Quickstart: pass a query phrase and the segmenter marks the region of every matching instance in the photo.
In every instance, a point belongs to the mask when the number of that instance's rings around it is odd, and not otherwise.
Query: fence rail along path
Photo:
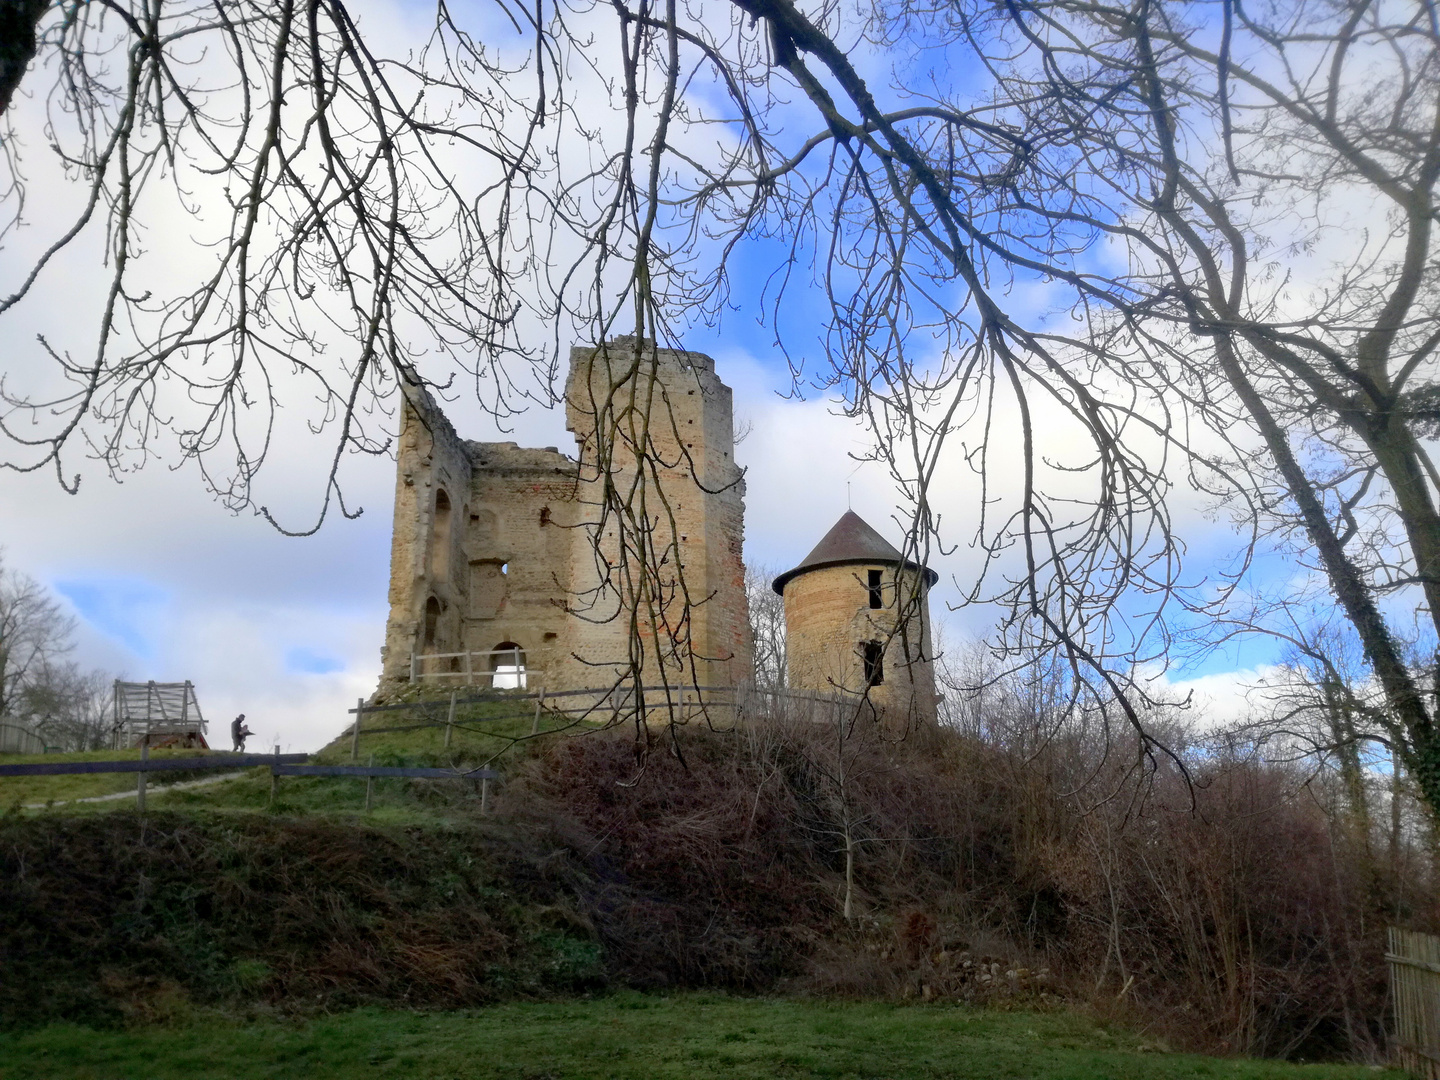
[[[140,759],[100,761],[70,761],[0,764],[0,776],[43,776],[112,773],[136,773],[138,809],[145,810],[147,775],[154,772],[212,770],[257,767],[269,767],[272,779],[272,798],[280,776],[321,777],[351,777],[367,779],[366,810],[370,805],[372,782],[376,778],[458,779],[480,781],[482,785],[482,812],[488,810],[489,782],[498,778],[498,773],[488,768],[461,770],[429,767],[377,766],[372,763],[364,766],[307,765],[309,754],[261,754],[215,753],[202,756],[178,758],[149,758],[148,747],[142,746]]]

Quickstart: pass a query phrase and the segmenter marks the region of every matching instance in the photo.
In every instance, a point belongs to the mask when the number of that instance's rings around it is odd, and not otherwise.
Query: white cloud
[[[233,516],[207,497],[193,467],[168,471],[173,459],[156,460],[118,485],[91,465],[78,496],[63,495],[51,474],[0,473],[0,540],[10,564],[34,574],[66,596],[81,618],[81,659],[136,678],[192,679],[212,723],[243,711],[266,745],[276,736],[289,748],[313,749],[345,727],[345,710],[376,684],[386,608],[393,465],[387,458],[346,460],[343,472],[348,501],[367,512],[356,522],[334,515],[315,537],[288,540],[256,516]],[[825,400],[782,400],[789,375],[777,356],[746,354],[722,341],[691,343],[716,355],[721,376],[735,391],[736,415],[753,429],[735,455],[748,469],[747,558],[782,570],[801,559],[849,506],[896,542],[903,528],[894,519],[901,501],[883,466],[853,459],[869,445],[865,430]],[[13,350],[5,364],[10,380],[38,382],[48,370],[31,341],[42,328],[83,356],[106,280],[96,237],[63,252],[27,308],[6,325]],[[983,562],[972,543],[980,496],[979,484],[959,455],[958,441],[939,472],[935,492],[953,554],[935,554],[932,563],[942,576],[934,598],[935,619],[957,630],[984,634],[995,614],[987,606],[946,613]],[[320,441],[304,433],[304,404],[295,402],[277,436],[258,497],[292,525],[308,525],[321,496],[326,462]],[[446,409],[463,437],[573,450],[561,411],[535,408],[500,426],[462,385]],[[192,242],[199,226],[180,205],[162,201],[147,238],[163,286],[206,265],[207,251]],[[41,149],[32,150],[31,212],[53,228],[11,236],[3,259],[10,275],[50,236],[76,192],[57,183]],[[378,1],[363,8],[366,27],[392,41],[424,39],[416,8]],[[1001,411],[992,495],[1013,496],[1020,462],[1012,447],[1016,418]],[[1182,489],[1175,504],[1190,538],[1217,538],[1216,550],[1228,547],[1228,529],[1203,521],[1199,498]],[[1238,689],[1253,670],[1183,682],[1212,697],[1216,714],[1236,708]],[[1064,424],[1041,412],[1042,450],[1062,462],[1075,454]],[[576,99],[596,130],[615,131],[607,93]],[[1052,302],[1040,285],[1021,285],[1013,299],[1036,309]],[[1084,475],[1054,474],[1069,492],[1084,489]],[[588,148],[561,163],[567,175],[587,164]],[[571,237],[552,255],[560,265],[576,250]],[[466,17],[492,19],[494,10],[472,5]],[[31,124],[42,106],[30,100],[20,104]]]
[[[1271,707],[1265,696],[1265,684],[1276,677],[1280,670],[1279,666],[1266,664],[1224,672],[1218,672],[1188,679],[1162,680],[1167,697],[1178,700],[1188,697],[1190,701],[1189,716],[1202,730],[1258,718],[1269,713]]]
[[[312,538],[286,538],[257,516],[233,516],[206,495],[192,471],[148,468],[117,485],[100,475],[88,477],[75,497],[62,493],[51,475],[0,473],[0,541],[7,564],[32,574],[65,598],[80,622],[78,660],[135,680],[193,681],[214,740],[229,743],[223,724],[242,710],[266,743],[275,736],[292,749],[312,750],[332,738],[347,722],[343,711],[376,685],[386,609],[393,462],[381,459],[357,462],[350,495],[367,513],[353,522],[336,516]],[[340,669],[318,674],[293,661],[298,650],[340,664]],[[282,453],[272,477],[278,490],[288,473]],[[304,454],[304,447],[286,447],[287,453]]]

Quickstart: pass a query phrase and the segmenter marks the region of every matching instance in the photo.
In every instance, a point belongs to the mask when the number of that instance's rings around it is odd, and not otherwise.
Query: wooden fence
[[[0,777],[110,773],[136,773],[138,809],[145,811],[147,778],[153,772],[227,769],[268,766],[272,775],[271,796],[275,794],[280,776],[365,778],[367,782],[365,809],[370,810],[374,779],[392,777],[480,781],[482,785],[482,812],[488,812],[490,782],[499,776],[496,772],[486,768],[463,770],[420,767],[377,766],[372,763],[362,766],[305,765],[309,754],[263,754],[217,753],[199,757],[153,759],[148,756],[148,747],[142,746],[141,757],[137,759],[102,761],[63,761],[39,763],[0,764]]]
[[[1391,994],[1394,1001],[1395,1019],[1394,1047],[1400,1066],[1421,1080],[1440,1080],[1440,938],[1418,932],[1389,928],[1386,959],[1389,965]]]
[[[411,654],[411,682],[421,686],[428,678],[447,686],[481,686],[495,689],[526,688],[528,677],[526,657],[528,651],[516,646],[510,648],[427,654]],[[538,651],[547,655],[551,650],[547,648]]]
[[[510,703],[516,708],[513,718],[532,716],[531,735],[540,735],[542,717],[560,718],[568,726],[607,724],[632,717],[638,704],[634,686],[624,685],[552,692],[542,689],[529,692],[482,691],[463,695],[457,688],[446,698],[369,706],[362,697],[349,712],[357,718],[341,735],[351,739],[351,761],[359,761],[361,736],[444,727],[446,747],[450,746],[454,730],[495,720],[456,721],[456,708],[483,703]],[[705,722],[723,727],[741,723],[747,716],[829,723],[869,706],[857,696],[756,688],[752,686],[711,687],[690,685],[644,686],[640,691],[645,714],[653,721]],[[374,714],[420,714],[417,722],[362,728],[363,718]]]

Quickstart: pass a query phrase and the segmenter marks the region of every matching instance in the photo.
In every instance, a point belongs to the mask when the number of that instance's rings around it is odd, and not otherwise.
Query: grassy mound
[[[445,764],[500,765],[529,751],[538,742],[556,734],[590,729],[550,710],[536,710],[535,701],[516,696],[456,705],[447,744],[446,726],[450,716],[449,693],[439,694],[432,689],[422,696],[416,691],[403,709],[366,713],[361,726],[358,760],[364,762],[374,753],[377,763],[402,759],[415,764]],[[319,762],[348,763],[351,759],[352,740],[348,729],[314,756]],[[460,698],[481,692],[469,687],[456,695]]]
[[[1116,754],[1115,797],[1097,808],[1056,796],[1069,772],[1100,776],[1110,765],[1066,744],[1050,760],[942,732],[922,732],[898,742],[872,730],[838,742],[824,726],[755,723],[728,734],[690,728],[640,754],[628,733],[570,730],[531,740],[533,716],[467,717],[479,730],[420,747],[379,713],[362,733],[361,758],[399,764],[496,764],[505,775],[484,818],[468,781],[379,781],[367,816],[364,781],[283,778],[272,802],[268,774],[156,798],[151,815],[111,809],[6,816],[0,832],[0,1022],[26,1027],[58,1018],[109,1024],[212,1006],[233,1010],[255,1005],[303,1014],[367,1004],[460,1008],[589,988],[684,989],[1050,1007],[1064,1000],[1162,1035],[1178,1048],[1310,1058],[1376,1058],[1384,1049],[1383,876],[1351,854],[1312,796],[1281,768],[1215,754],[1193,766],[1191,786],[1165,775],[1138,781]],[[1436,889],[1409,888],[1407,917],[1414,926],[1436,921]],[[343,738],[324,757],[349,758]]]
[[[0,1017],[13,1026],[60,1018],[101,1025],[162,1015],[180,1002],[235,1005],[260,1002],[310,1010],[377,1001],[448,1007],[477,1004],[507,996],[581,990],[601,983],[600,949],[588,924],[569,901],[575,870],[564,858],[542,858],[475,825],[467,829],[378,828],[261,815],[109,814],[0,821]]]

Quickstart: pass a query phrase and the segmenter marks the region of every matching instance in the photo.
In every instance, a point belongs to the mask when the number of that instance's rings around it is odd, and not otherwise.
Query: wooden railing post
[[[366,777],[366,792],[364,808],[364,812],[368,814],[371,809],[374,780],[374,776],[372,775]],[[373,752],[369,757],[368,765],[373,768],[375,759]]]
[[[446,726],[444,741],[445,748],[450,748],[452,744],[452,739],[456,705],[456,691],[452,690],[449,703]]]
[[[139,812],[144,813],[146,809],[146,796],[147,774],[144,770],[137,774],[137,808]],[[142,761],[148,760],[148,730],[142,738],[140,757]]]
[[[357,705],[352,736],[351,758],[352,762],[357,761],[361,726],[364,708],[364,697],[357,699]]]
[[[542,686],[538,691],[536,700],[531,735],[539,734],[541,714],[545,697],[545,691]]]
[[[489,776],[482,778],[481,799],[481,812],[484,816],[489,813],[490,781]]]
[[[278,791],[278,782],[279,776],[278,767],[278,763],[280,748],[277,742],[273,750],[275,761],[271,766],[271,784],[270,789],[269,804],[273,805],[276,799]],[[357,716],[357,726],[358,724],[358,714]]]

